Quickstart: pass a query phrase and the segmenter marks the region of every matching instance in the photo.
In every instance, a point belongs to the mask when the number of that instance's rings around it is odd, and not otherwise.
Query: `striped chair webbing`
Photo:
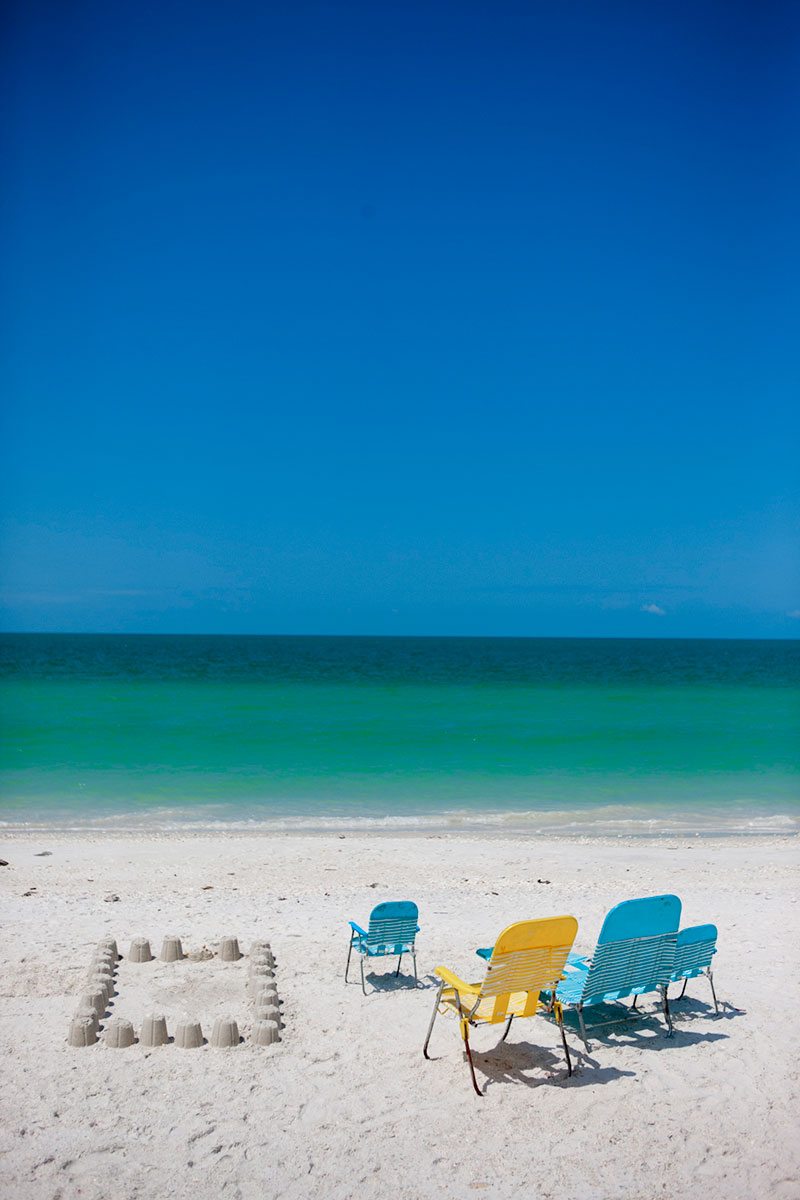
[[[712,957],[716,951],[716,938],[710,938],[705,940],[677,946],[671,978],[676,981],[691,973],[695,973],[710,966]]]
[[[612,995],[618,992],[622,996],[634,993],[646,993],[666,984],[669,980],[674,965],[677,931],[646,937],[623,939],[598,945],[595,950],[583,990],[583,1001]]]
[[[568,954],[571,946],[541,946],[502,954],[494,953],[489,963],[486,976],[481,987],[481,996],[487,997],[519,992],[538,992],[544,989],[552,989],[563,972]]]
[[[413,944],[417,929],[417,918],[405,918],[382,918],[371,920],[366,941],[366,947],[370,953],[400,953],[402,948]]]

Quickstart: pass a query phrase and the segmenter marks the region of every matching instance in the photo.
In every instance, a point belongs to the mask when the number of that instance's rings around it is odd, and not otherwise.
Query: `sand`
[[[0,955],[2,1084],[0,1196],[23,1198],[281,1198],[522,1196],[568,1200],[628,1200],[688,1194],[714,1198],[800,1197],[798,977],[799,970],[798,841],[793,839],[620,841],[378,836],[161,837],[6,835],[0,848],[3,933]],[[604,912],[622,898],[673,890],[683,899],[684,925],[714,920],[721,930],[714,974],[723,1011],[715,1018],[705,979],[690,984],[687,1001],[675,1005],[676,1035],[668,1040],[657,1016],[594,1037],[590,1054],[569,1034],[577,1073],[568,1081],[555,1028],[541,1017],[515,1026],[502,1046],[495,1028],[474,1035],[481,1100],[472,1091],[455,1023],[439,1020],[427,1063],[420,1052],[434,997],[433,968],[441,962],[471,978],[482,974],[474,950],[515,919],[567,912],[580,919],[576,949],[591,952]],[[272,942],[285,1023],[279,1045],[231,1049],[68,1047],[66,1032],[93,946],[104,934],[115,936],[124,955],[133,936],[148,936],[157,954],[163,935],[175,933],[190,952],[236,933],[245,950],[256,937]],[[251,1018],[242,989],[247,965],[207,961],[139,965],[122,960],[113,1011],[139,1028],[146,1012],[160,1007],[172,1027],[183,1014],[199,1016],[209,1038],[215,1015],[235,1015],[246,1038]],[[406,970],[395,981],[390,962],[378,967],[365,998],[355,970],[344,984],[348,918],[365,921],[374,902],[411,897],[420,904],[419,988]]]

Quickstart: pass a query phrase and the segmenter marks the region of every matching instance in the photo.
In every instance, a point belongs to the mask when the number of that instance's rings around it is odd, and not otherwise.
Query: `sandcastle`
[[[165,1014],[157,1009],[144,1014],[137,1026],[129,1019],[114,1011],[118,1000],[124,999],[125,985],[119,974],[121,957],[115,938],[102,938],[95,948],[79,993],[77,1008],[71,1019],[67,1039],[69,1046],[78,1048],[99,1045],[112,1049],[124,1049],[138,1045],[148,1051],[159,1047],[232,1049],[241,1046],[265,1047],[280,1042],[283,1024],[276,980],[276,964],[269,941],[257,940],[251,943],[248,956],[242,952],[238,937],[231,935],[221,938],[215,950],[185,951],[180,936],[168,934],[163,937],[158,957],[152,953],[150,939],[140,936],[132,938],[125,968],[126,972],[152,973],[169,963],[169,970],[192,970],[194,965],[212,959],[225,964],[226,979],[228,969],[242,974],[241,1012],[235,1015],[215,1016],[204,1021],[211,1037],[204,1036],[203,1020],[189,1014],[175,1021],[171,1037]]]

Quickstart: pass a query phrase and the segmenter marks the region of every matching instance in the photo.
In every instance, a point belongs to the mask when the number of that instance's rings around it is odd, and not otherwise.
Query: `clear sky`
[[[800,9],[778,3],[328,3],[19,3],[4,5],[2,293],[2,628],[52,630],[714,636],[796,636],[800,633],[799,226]]]

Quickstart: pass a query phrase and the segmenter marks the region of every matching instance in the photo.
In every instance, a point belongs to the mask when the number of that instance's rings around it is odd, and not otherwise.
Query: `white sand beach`
[[[796,839],[533,840],[450,836],[142,836],[17,834],[3,838],[0,1040],[3,1075],[0,1195],[18,1200],[114,1200],[193,1197],[285,1198],[523,1196],[568,1200],[632,1200],[700,1194],[707,1200],[800,1197],[800,1087],[798,844]],[[579,917],[576,949],[590,953],[605,911],[621,899],[670,890],[683,898],[683,925],[714,921],[720,930],[714,974],[722,1012],[715,1018],[706,980],[691,982],[685,1000],[674,1005],[676,1035],[669,1040],[657,1015],[593,1036],[588,1056],[575,1033],[568,1034],[576,1073],[567,1079],[556,1028],[544,1018],[516,1023],[502,1046],[499,1028],[477,1030],[473,1041],[484,1098],[474,1096],[455,1022],[439,1019],[427,1063],[420,1053],[434,997],[433,969],[441,962],[469,978],[482,975],[475,951],[513,920],[568,912]],[[278,1046],[218,1049],[68,1047],[65,1036],[93,947],[102,936],[113,935],[125,957],[132,936],[149,936],[155,952],[167,933],[178,934],[189,953],[236,933],[244,950],[257,937],[272,943],[285,1026]],[[171,1024],[184,1012],[199,1016],[208,1037],[214,1015],[231,1012],[247,1027],[243,966],[211,961],[136,966],[123,957],[113,1011],[140,1026],[144,1012],[161,1007]],[[344,983],[348,918],[365,922],[375,902],[408,897],[420,904],[419,988],[407,970],[395,981],[392,959],[377,965],[364,998],[356,969]]]

